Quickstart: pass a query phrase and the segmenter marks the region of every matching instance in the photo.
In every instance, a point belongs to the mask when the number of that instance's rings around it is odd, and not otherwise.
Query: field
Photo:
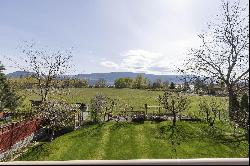
[[[121,106],[128,104],[131,106],[133,106],[135,111],[140,111],[145,110],[144,104],[153,105],[159,105],[157,98],[164,93],[161,91],[137,90],[139,89],[126,89],[104,88],[74,88],[66,90],[62,91],[56,95],[51,96],[49,97],[63,99],[70,103],[76,103],[80,102],[89,104],[92,97],[97,93],[101,93],[108,97],[113,98],[111,99],[116,99]],[[198,109],[199,100],[202,98],[212,99],[212,97],[208,96],[188,95],[188,96],[190,100],[190,104],[188,108],[183,114],[193,116],[195,116],[200,117]],[[39,100],[39,96],[33,93],[28,90],[29,91],[20,91],[21,95],[26,96],[26,106],[30,105],[30,104],[29,100],[34,99]],[[227,102],[225,98],[219,97],[215,97],[213,98],[219,102],[220,102],[222,108],[226,108],[227,106]],[[157,109],[153,109],[153,108],[148,111],[151,112],[157,112]],[[117,110],[121,110],[123,108],[121,107],[117,107]],[[226,112],[225,115],[226,117]]]
[[[59,137],[50,143],[46,142],[40,144],[40,145],[30,149],[26,153],[16,160],[92,160],[97,159],[116,160],[139,159],[190,158],[224,158],[247,157],[248,153],[248,144],[244,141],[236,140],[227,135],[227,132],[231,132],[229,127],[223,126],[223,132],[217,134],[213,137],[209,134],[207,125],[202,123],[180,122],[179,121],[178,126],[181,130],[177,137],[173,137],[175,146],[170,142],[171,138],[170,136],[171,132],[167,130],[171,122],[167,121],[155,124],[146,121],[144,124],[121,123],[111,122],[99,125],[86,126],[78,130]],[[181,140],[179,146],[177,140]]]
[[[167,121],[159,123],[147,121],[142,124],[123,122],[116,123],[111,121],[103,124],[84,126],[80,129],[56,138],[53,142],[42,142],[37,146],[31,148],[24,154],[16,160],[70,160],[105,159],[109,160],[113,159],[117,160],[128,159],[150,159],[183,158],[222,158],[247,157],[248,153],[248,143],[244,140],[244,136],[241,130],[233,136],[233,128],[229,123],[218,121],[216,123],[216,129],[211,129],[205,122],[188,122],[178,121],[177,124],[178,133],[170,131],[171,121]],[[49,97],[63,99],[70,103],[74,103],[81,102],[89,104],[91,99],[97,92],[102,93],[110,98],[117,99],[119,103],[125,103],[133,106],[135,111],[144,110],[144,104],[153,105],[158,105],[157,97],[163,93],[159,91],[152,91],[132,89],[94,88],[83,88],[79,89],[71,89],[63,91],[64,95],[57,95]],[[212,98],[221,103],[221,107],[226,108],[226,99],[219,97],[188,95],[190,102],[190,106],[183,114],[194,116],[201,117],[198,110],[199,99],[204,98],[211,100]],[[34,93],[21,91],[21,93],[26,96],[26,107],[30,99],[40,99]],[[224,112],[224,117],[226,117],[226,112]]]

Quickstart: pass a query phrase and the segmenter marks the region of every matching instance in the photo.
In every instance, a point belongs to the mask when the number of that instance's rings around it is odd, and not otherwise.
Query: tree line
[[[51,86],[55,88],[83,88],[88,87],[88,81],[86,80],[82,80],[75,78],[65,78],[63,79],[56,79],[51,81]],[[10,78],[9,81],[11,85],[17,89],[33,89],[38,88],[39,85],[38,84],[36,78],[35,78],[32,76],[27,76],[29,77],[14,78]],[[41,82],[45,82],[45,80],[41,80]]]
[[[162,81],[161,79],[157,79],[155,82],[151,83],[151,81],[147,78],[140,74],[138,74],[134,79],[132,78],[127,77],[121,78],[116,79],[114,83],[116,89],[117,88],[125,88],[142,89],[175,89],[176,85],[172,81],[170,84],[169,81]]]

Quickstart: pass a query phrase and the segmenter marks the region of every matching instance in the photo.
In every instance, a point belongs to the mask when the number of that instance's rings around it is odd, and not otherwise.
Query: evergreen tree
[[[240,107],[241,111],[244,111],[249,112],[249,98],[247,94],[248,93],[244,93],[242,97],[241,98]]]
[[[13,89],[10,86],[4,73],[3,72],[5,69],[1,63],[0,64],[0,111],[2,111],[6,109],[13,110],[17,107],[19,98],[15,93]]]
[[[171,89],[175,89],[175,85],[172,81],[169,88]]]

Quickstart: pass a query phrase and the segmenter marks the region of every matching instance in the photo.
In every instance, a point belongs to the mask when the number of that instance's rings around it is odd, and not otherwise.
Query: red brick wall
[[[11,148],[11,146],[20,141],[31,135],[31,134],[35,132],[39,129],[41,122],[41,120],[36,118],[35,118],[31,120],[22,121],[17,123],[13,123],[7,126],[1,127],[0,128],[0,153],[4,152],[9,149]]]

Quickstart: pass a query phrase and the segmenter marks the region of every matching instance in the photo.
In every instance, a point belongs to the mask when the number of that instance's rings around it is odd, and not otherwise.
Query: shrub
[[[98,93],[91,99],[90,109],[91,113],[90,111],[91,118],[94,123],[97,123],[99,120],[99,116],[102,112],[103,113],[106,103],[107,105],[107,100],[106,96],[102,95],[104,94]]]

